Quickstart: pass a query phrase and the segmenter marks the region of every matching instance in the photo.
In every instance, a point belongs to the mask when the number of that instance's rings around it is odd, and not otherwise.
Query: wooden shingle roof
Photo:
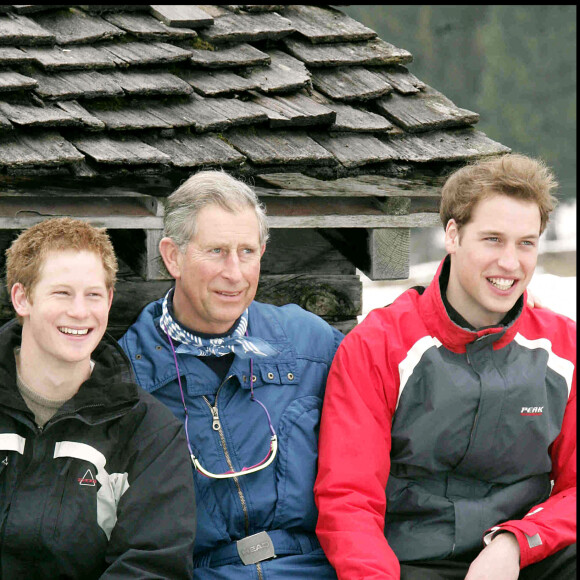
[[[375,32],[331,7],[297,5],[179,6],[19,6],[5,6],[0,18],[0,175],[112,176],[125,168],[146,167],[162,174],[225,164],[247,175],[261,174],[268,165],[292,164],[294,169],[305,170],[322,165],[341,177],[368,164],[456,160],[497,153],[506,149],[473,128],[479,115],[456,106],[437,91],[418,80],[404,67],[413,59],[410,53],[378,38]],[[187,140],[191,153],[189,168],[178,148],[170,143],[176,139]],[[443,140],[425,139],[433,131],[443,132]],[[222,147],[204,146],[219,139]],[[62,156],[52,144],[58,138]]]
[[[436,225],[441,176],[461,162],[510,150],[477,130],[478,114],[460,107],[411,74],[412,55],[335,8],[326,6],[288,5],[4,5],[0,7],[0,230],[16,230],[52,215],[73,214],[109,228],[143,229],[147,252],[154,253],[162,225],[162,200],[190,175],[200,169],[221,168],[253,183],[266,207],[271,228],[281,230],[271,247],[289,242],[284,230],[303,228],[302,243],[315,247],[306,230],[316,229],[358,267],[376,279],[408,276],[408,228]],[[148,281],[164,277],[148,255],[135,266]],[[280,258],[262,270],[280,276]]]

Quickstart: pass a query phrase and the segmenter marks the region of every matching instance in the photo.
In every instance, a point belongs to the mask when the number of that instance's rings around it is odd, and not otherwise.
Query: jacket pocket
[[[54,461],[62,462],[59,468],[53,494],[54,517],[53,522],[53,536],[57,542],[61,538],[67,538],[78,533],[76,530],[81,529],[88,530],[95,529],[98,524],[97,501],[97,495],[100,485],[94,476],[97,472],[95,466],[88,462],[69,457]]]
[[[276,485],[278,498],[272,525],[273,528],[298,528],[306,530],[314,530],[317,518],[317,512],[314,500],[313,489],[317,468],[319,423],[322,401],[319,397],[309,396],[294,400],[286,410],[278,426],[279,450],[276,465]]]

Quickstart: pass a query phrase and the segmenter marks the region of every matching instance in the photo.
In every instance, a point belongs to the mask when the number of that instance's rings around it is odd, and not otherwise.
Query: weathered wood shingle
[[[214,20],[213,26],[199,30],[200,36],[213,43],[255,42],[265,40],[274,41],[287,36],[294,31],[291,22],[287,19],[275,13],[245,14],[227,14]]]
[[[312,43],[345,42],[368,40],[376,37],[377,33],[339,11],[316,6],[294,5],[286,8],[284,14],[290,21],[299,34],[305,37]]]
[[[0,45],[33,46],[33,45],[54,44],[55,40],[55,35],[45,29],[30,18],[12,13],[0,17]]]
[[[54,35],[57,44],[65,46],[72,44],[87,44],[95,42],[119,38],[125,35],[124,31],[104,20],[100,17],[87,14],[75,8],[72,8],[64,10],[44,13],[36,16],[35,20],[40,26]]]

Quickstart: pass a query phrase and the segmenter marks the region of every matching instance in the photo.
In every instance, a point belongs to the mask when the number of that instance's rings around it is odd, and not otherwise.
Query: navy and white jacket
[[[14,319],[0,330],[0,580],[43,579],[190,580],[192,575],[192,548],[195,536],[195,514],[194,491],[187,448],[182,426],[166,408],[136,385],[127,358],[114,340],[106,335],[92,355],[95,365],[91,376],[73,397],[40,430],[17,388],[13,349],[21,344],[21,327]]]
[[[317,517],[313,494],[317,465],[317,440],[323,393],[329,368],[342,334],[316,316],[294,305],[280,307],[254,302],[249,307],[248,330],[250,336],[264,339],[277,353],[269,357],[254,356],[253,363],[255,397],[266,406],[278,438],[279,450],[273,463],[261,471],[232,479],[216,480],[194,472],[198,512],[198,526],[195,550],[195,580],[214,578],[284,580],[288,578],[305,579],[336,579],[335,574],[318,543],[314,533]],[[250,360],[236,355],[223,382],[201,359],[189,354],[177,354],[178,363],[188,412],[188,430],[193,452],[205,469],[217,474],[255,465],[267,455],[270,443],[270,431],[265,411],[250,399]],[[168,406],[179,419],[184,421],[184,409],[177,381],[176,365],[166,336],[159,328],[162,299],[148,305],[120,342],[130,358],[139,384]],[[247,565],[242,564],[237,552],[236,541],[263,531],[269,532],[278,558]]]

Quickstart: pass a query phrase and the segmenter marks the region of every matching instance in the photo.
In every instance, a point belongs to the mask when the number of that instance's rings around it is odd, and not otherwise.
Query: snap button
[[[137,354],[136,356],[135,354],[135,358],[138,360],[139,360],[143,357],[142,356],[141,354]]]
[[[245,375],[244,375],[242,377],[244,384],[247,380],[247,376]]]
[[[270,371],[267,375],[268,379],[272,380],[273,378],[274,380],[274,374],[271,372]]]
[[[257,381],[257,377],[254,375],[253,374],[251,378],[252,382],[256,382]]]
[[[156,345],[155,348],[157,350],[161,350],[162,348],[162,346],[160,345]]]
[[[288,372],[287,377],[289,380],[293,380],[294,378],[294,377],[293,373],[289,373]]]

